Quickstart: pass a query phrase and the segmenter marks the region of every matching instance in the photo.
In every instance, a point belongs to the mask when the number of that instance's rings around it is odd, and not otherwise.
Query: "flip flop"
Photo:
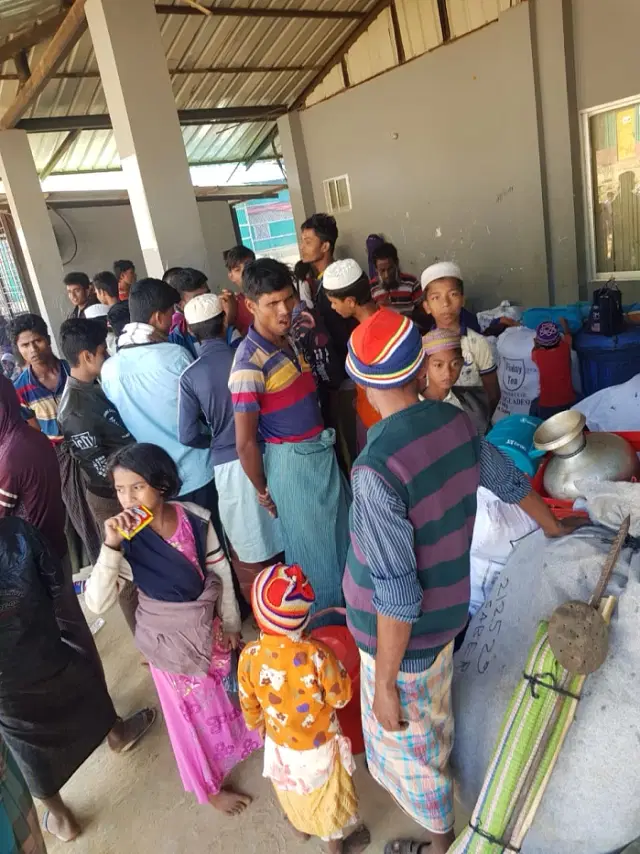
[[[146,723],[142,730],[123,746],[120,749],[113,751],[119,755],[123,754],[131,750],[142,738],[149,730],[157,719],[157,711],[153,708],[145,708],[136,713],[127,720],[132,720],[139,715],[145,717]]]
[[[64,843],[68,843],[73,842],[81,833],[80,829],[74,836],[69,839],[63,837],[49,830],[48,825],[48,819],[52,813],[48,809],[44,811],[42,822],[42,826],[46,833],[50,834],[60,841]]]
[[[431,844],[430,842],[410,840],[404,839],[406,840],[395,840],[385,845],[384,854],[420,854],[422,848]]]

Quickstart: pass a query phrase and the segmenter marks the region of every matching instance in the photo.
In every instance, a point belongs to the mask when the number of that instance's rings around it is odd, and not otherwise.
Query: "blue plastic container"
[[[579,359],[584,396],[588,396],[602,389],[626,382],[640,372],[640,326],[631,326],[619,335],[610,337],[583,331],[574,337],[574,343]]]
[[[540,459],[546,452],[533,448],[533,437],[538,426],[542,423],[542,419],[525,415],[511,415],[499,421],[489,432],[485,438],[510,457],[519,469],[531,477],[535,475]]]

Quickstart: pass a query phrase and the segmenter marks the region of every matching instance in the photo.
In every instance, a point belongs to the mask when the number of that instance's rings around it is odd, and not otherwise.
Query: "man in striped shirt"
[[[406,316],[410,316],[416,306],[420,304],[422,297],[422,291],[419,280],[412,275],[401,272],[399,257],[396,247],[392,243],[384,242],[374,250],[372,257],[376,270],[376,278],[371,281],[371,295],[378,306],[386,306]]]
[[[31,417],[35,417],[41,430],[52,440],[58,442],[62,440],[61,432],[57,419],[58,406],[70,372],[68,364],[54,355],[48,328],[45,321],[38,315],[25,313],[17,316],[12,324],[12,335],[14,347],[27,365],[14,383],[26,420]]]
[[[259,502],[280,520],[286,562],[301,564],[315,589],[317,609],[343,604],[341,587],[348,544],[348,488],[340,474],[334,450],[335,432],[324,429],[311,370],[302,353],[295,349],[289,336],[295,299],[291,273],[287,266],[273,259],[259,259],[246,265],[243,275],[244,293],[254,321],[236,352],[229,380],[235,416],[236,447],[243,469],[257,491]],[[264,459],[260,443],[265,442]]]

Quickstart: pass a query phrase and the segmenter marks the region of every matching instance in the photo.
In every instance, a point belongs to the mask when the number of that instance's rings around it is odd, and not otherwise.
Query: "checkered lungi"
[[[429,669],[417,674],[399,673],[397,682],[402,710],[402,719],[409,722],[409,727],[399,732],[386,732],[375,718],[372,711],[375,688],[375,658],[361,651],[361,693],[363,729],[368,767],[373,778],[390,793],[407,814],[422,827],[433,833],[444,834],[452,829],[454,822],[453,781],[449,766],[449,757],[453,746],[454,724],[451,702],[451,683],[453,672],[453,643],[449,643],[442,651]]]

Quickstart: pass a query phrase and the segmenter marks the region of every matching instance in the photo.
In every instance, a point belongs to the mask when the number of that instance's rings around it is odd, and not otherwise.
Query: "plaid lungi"
[[[0,741],[0,851],[4,854],[46,854],[46,849],[31,796],[24,780],[13,758],[5,744]]]
[[[454,823],[453,781],[449,766],[449,758],[453,744],[454,724],[451,706],[451,683],[453,672],[453,643],[449,643],[441,652],[432,666],[426,671],[415,674],[399,672],[397,682],[403,720],[408,722],[408,728],[398,732],[386,732],[373,715],[373,704],[375,689],[375,658],[361,651],[361,697],[363,730],[368,768],[373,778],[390,793],[406,813],[419,825],[432,833],[443,834],[451,830]]]

